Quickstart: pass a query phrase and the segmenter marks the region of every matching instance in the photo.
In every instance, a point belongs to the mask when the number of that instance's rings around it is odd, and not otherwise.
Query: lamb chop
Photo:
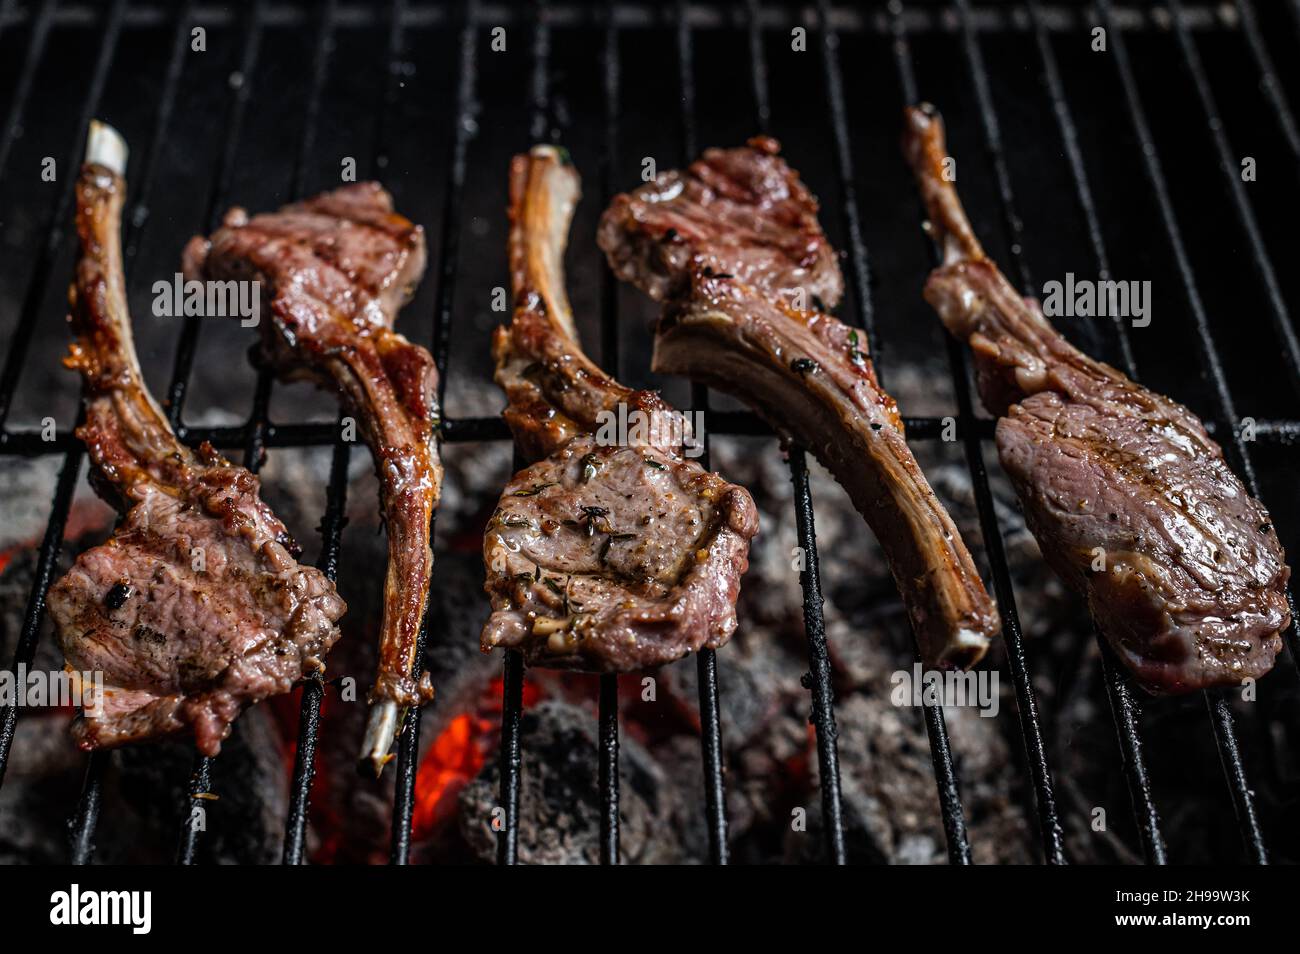
[[[564,284],[563,255],[580,185],[576,171],[555,147],[539,146],[513,160],[510,173],[510,260],[515,309],[510,327],[497,328],[493,345],[497,380],[509,398],[505,415],[521,454],[532,462],[509,482],[485,534],[486,587],[493,611],[481,635],[484,652],[499,646],[521,648],[528,664],[602,672],[624,672],[667,663],[704,647],[715,648],[726,642],[736,627],[735,605],[751,539],[758,529],[756,508],[748,493],[682,455],[684,420],[654,392],[631,390],[606,376],[581,350]],[[613,432],[621,408],[623,420],[634,423],[623,436]]]
[[[1053,569],[1085,598],[1099,629],[1142,686],[1158,694],[1237,684],[1270,671],[1290,616],[1285,590],[1290,571],[1266,508],[1247,492],[1198,418],[1184,406],[1142,387],[1117,370],[1076,350],[1049,324],[1036,300],[1022,298],[984,253],[961,206],[954,184],[941,174],[946,153],[942,121],[929,105],[906,111],[904,147],[929,213],[929,231],[943,249],[943,263],[930,274],[924,294],[951,333],[971,344],[982,402],[999,419],[995,433],[1000,459],[1021,500],[1028,525]]]
[[[243,707],[288,690],[306,675],[323,670],[323,658],[340,634],[336,623],[347,607],[322,572],[295,562],[299,551],[282,522],[260,498],[258,477],[224,459],[206,443],[196,451],[179,442],[143,381],[135,350],[125,292],[119,232],[127,148],[115,129],[93,122],[76,192],[81,255],[70,294],[70,321],[76,336],[67,365],[83,374],[86,394],[85,421],[77,433],[88,447],[96,489],[125,512],[109,541],[80,554],[71,570],[49,590],[48,605],[69,670],[103,672],[103,695],[92,689],[72,730],[82,749],[95,749],[192,730],[199,751],[214,756]]]
[[[427,675],[415,680],[417,642],[425,610],[432,565],[431,520],[439,498],[442,473],[436,441],[438,422],[436,366],[429,352],[392,330],[397,311],[409,300],[423,272],[426,256],[423,229],[394,212],[391,198],[377,183],[358,183],[252,218],[241,208],[232,209],[211,239],[194,238],[186,248],[184,268],[187,278],[258,280],[271,321],[262,321],[260,357],[284,379],[307,379],[339,393],[370,447],[378,475],[389,552],[377,679],[368,697],[371,707],[362,753],[381,771],[406,708],[421,705],[433,696]]]
[[[617,196],[601,220],[598,236],[613,271],[657,300],[667,303],[657,329],[652,367],[656,372],[681,374],[731,393],[750,404],[786,438],[805,443],[840,482],[880,540],[909,614],[924,663],[935,668],[968,668],[981,658],[1000,627],[995,607],[956,528],[909,451],[894,400],[878,385],[863,336],[826,313],[840,298],[844,286],[835,253],[818,224],[816,200],[779,155],[779,144],[760,136],[741,149],[710,149],[684,172],[668,172],[630,194]]]

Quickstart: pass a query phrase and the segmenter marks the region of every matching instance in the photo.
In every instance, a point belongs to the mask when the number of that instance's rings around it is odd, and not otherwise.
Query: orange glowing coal
[[[481,770],[490,751],[495,747],[499,732],[503,680],[499,677],[492,682],[484,693],[477,713],[465,712],[453,717],[427,750],[418,769],[415,785],[415,802],[412,819],[412,837],[417,840],[429,837],[446,821],[456,814],[456,801],[460,792]],[[524,708],[536,703],[541,694],[538,687],[526,680],[523,687]]]
[[[429,747],[418,770],[415,786],[415,803],[412,820],[413,837],[418,839],[430,836],[441,823],[454,814],[456,797],[466,784],[475,777],[484,764],[485,754],[482,739],[492,728],[491,723],[467,712],[453,718]]]

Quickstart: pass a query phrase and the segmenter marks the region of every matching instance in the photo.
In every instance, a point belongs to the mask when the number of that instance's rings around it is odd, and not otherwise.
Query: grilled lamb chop
[[[284,526],[261,499],[256,476],[224,459],[205,443],[196,452],[178,441],[144,383],[135,351],[125,295],[119,231],[127,150],[116,130],[93,122],[77,189],[77,225],[82,250],[71,292],[71,322],[77,338],[66,364],[83,374],[86,393],[85,423],[77,430],[93,461],[96,490],[121,507],[125,516],[109,541],[81,554],[68,574],[51,588],[47,603],[70,670],[103,672],[105,686],[101,699],[91,693],[73,730],[81,748],[94,749],[191,730],[201,753],[215,756],[241,708],[289,689],[306,675],[324,669],[323,658],[336,639],[345,605],[324,573],[296,563],[297,548]]]
[[[243,209],[233,208],[210,239],[194,238],[184,252],[187,278],[261,281],[264,310],[272,319],[262,322],[261,357],[284,379],[309,379],[340,394],[370,447],[378,475],[389,550],[378,672],[368,699],[372,706],[362,753],[379,771],[386,760],[404,708],[421,705],[433,695],[426,676],[418,683],[412,674],[432,567],[431,520],[438,501],[442,474],[435,434],[438,423],[436,367],[430,353],[391,329],[397,312],[409,300],[423,272],[426,258],[423,229],[393,211],[391,197],[376,183],[353,184],[251,219]]]
[[[685,172],[669,172],[632,193],[616,197],[600,223],[599,242],[616,274],[667,304],[657,330],[652,369],[687,376],[743,398],[785,436],[807,444],[845,488],[881,542],[908,611],[925,664],[940,668],[968,668],[982,657],[1000,622],[960,535],[908,449],[895,403],[878,385],[862,335],[820,310],[837,304],[843,285],[836,258],[817,221],[817,201],[781,158],[776,141],[760,136],[741,149],[710,149]]]
[[[510,258],[515,308],[511,326],[498,328],[494,340],[496,379],[510,400],[505,414],[521,453],[533,462],[509,482],[485,535],[486,587],[494,610],[481,635],[484,652],[498,646],[521,648],[529,664],[603,672],[623,672],[670,662],[698,649],[723,645],[736,627],[735,604],[758,519],[750,494],[681,455],[682,418],[653,392],[630,390],[608,377],[581,352],[565,290],[562,263],[569,225],[579,193],[579,176],[554,147],[540,146],[512,161],[510,187]],[[610,431],[621,404],[629,421],[643,423],[643,435],[632,428],[621,443]]]
[[[1200,422],[1188,409],[1135,383],[1120,372],[1079,352],[1051,327],[1035,300],[1022,298],[983,252],[963,211],[954,186],[941,175],[946,152],[941,118],[927,105],[906,112],[904,147],[928,210],[931,234],[943,248],[943,263],[929,276],[924,293],[952,335],[969,342],[977,364],[979,392],[987,409],[999,417],[995,436],[1000,458],[1019,495],[1030,527],[1053,570],[1084,596],[1100,630],[1143,687],[1163,694],[1236,684],[1270,670],[1290,617],[1285,592],[1289,569],[1267,511],[1241,484]]]

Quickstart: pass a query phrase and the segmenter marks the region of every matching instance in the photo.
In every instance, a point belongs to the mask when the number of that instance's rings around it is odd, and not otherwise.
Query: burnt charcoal
[[[519,861],[526,864],[594,864],[599,862],[598,836],[601,799],[596,776],[597,754],[596,720],[592,712],[564,703],[549,700],[525,712],[521,722],[523,757],[520,800]],[[624,863],[664,863],[680,860],[671,838],[665,837],[672,814],[671,790],[662,771],[639,744],[625,736],[620,745],[621,800],[620,861]],[[491,825],[498,802],[500,779],[498,762],[491,761],[460,797],[460,832],[483,862],[495,859],[496,835]]]

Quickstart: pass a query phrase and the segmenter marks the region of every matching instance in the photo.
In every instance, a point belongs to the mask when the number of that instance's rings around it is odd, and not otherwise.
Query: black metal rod
[[[822,63],[834,143],[834,151],[839,180],[842,211],[848,239],[848,256],[855,295],[855,307],[860,325],[865,332],[866,341],[877,377],[883,385],[880,364],[881,345],[876,332],[874,309],[871,291],[868,253],[862,230],[860,206],[857,195],[846,105],[838,53],[839,38],[831,24],[829,0],[819,0],[818,7],[821,32]]]
[[[616,674],[601,675],[598,716],[599,746],[598,784],[602,803],[600,822],[600,859],[603,864],[619,864],[620,808],[618,679]],[[603,78],[604,138],[599,170],[602,206],[607,206],[613,194],[614,170],[618,154],[618,121],[620,101],[620,66],[618,30],[615,26],[612,8],[606,7],[603,19],[604,33],[601,61]],[[601,296],[601,353],[603,367],[616,380],[619,376],[619,338],[617,296],[614,277],[609,269],[602,271]],[[535,122],[535,130],[540,125],[544,129],[544,123]],[[545,82],[544,74],[536,81]]]
[[[1170,248],[1173,255],[1192,315],[1198,345],[1218,407],[1223,442],[1231,462],[1236,463],[1249,491],[1259,498],[1258,482],[1252,459],[1236,427],[1239,419],[1209,322],[1173,206],[1158,154],[1138,91],[1122,33],[1116,27],[1114,15],[1108,0],[1098,0],[1098,7],[1112,40],[1111,51],[1123,90],[1129,118],[1137,138],[1144,169],[1151,186]],[[1245,825],[1246,821],[1254,821],[1253,795],[1246,780],[1230,709],[1207,698],[1213,716],[1212,723],[1221,756],[1225,763],[1227,780],[1243,826],[1241,834],[1249,852],[1257,861],[1266,855],[1257,824]],[[1293,660],[1298,662],[1294,601],[1288,588],[1293,620],[1288,635]]]
[[[869,279],[868,252],[862,233],[859,206],[857,198],[846,102],[838,53],[838,36],[831,26],[829,5],[823,2],[819,7],[819,17],[822,28],[822,58],[832,134],[836,145],[836,162],[840,180],[845,223],[850,239],[850,258],[856,283],[859,323],[863,329],[877,379],[883,383],[884,379],[880,359],[883,344],[875,327],[873,301]],[[926,706],[924,716],[931,747],[932,764],[940,799],[941,815],[948,843],[949,856],[953,863],[970,863],[971,851],[942,707]],[[924,428],[915,432],[907,430],[909,438],[918,440]]]
[[[310,809],[310,792],[315,773],[315,762],[324,689],[320,677],[307,679],[303,686],[294,766],[290,784],[288,812],[282,858],[284,865],[302,864],[305,859],[305,838]],[[322,552],[317,565],[331,581],[337,579],[342,530],[346,523],[346,497],[350,445],[340,439],[334,446],[326,495],[326,509],[321,522]]]
[[[728,864],[727,826],[724,767],[716,652],[707,648],[700,651],[697,658],[698,690],[701,721],[701,746],[705,781],[706,809],[711,861],[715,864]],[[684,161],[692,162],[697,150],[695,123],[695,86],[693,70],[692,32],[690,27],[686,2],[676,4],[676,29],[681,110],[680,114]],[[691,393],[693,409],[707,411],[709,400],[707,387],[692,382]],[[703,451],[698,460],[702,467],[709,469],[708,437],[705,433]]]
[[[1011,576],[983,457],[980,439],[974,428],[967,425],[962,441],[974,493],[987,555],[991,566],[1007,659],[1017,700],[1017,709],[1035,801],[1035,805],[1045,859],[1052,864],[1065,864],[1064,839],[1034,691],[1032,686]],[[901,3],[891,7],[896,67],[905,104],[918,103],[919,95],[902,7]],[[974,421],[969,363],[963,347],[949,336],[946,343],[960,421]]]
[[[599,837],[601,864],[619,864],[619,831],[620,827],[619,806],[619,724],[618,675],[605,674],[600,677],[599,702],[599,774],[598,781],[602,802]]]
[[[926,701],[923,705],[928,739],[930,744],[943,825],[948,849],[949,863],[953,865],[971,865],[973,861],[956,772],[942,707]]]
[[[235,88],[227,118],[227,133],[215,182],[209,197],[204,226],[208,230],[215,226],[228,193],[233,173],[233,168],[260,47],[263,15],[262,3],[258,0],[251,9],[241,64],[242,82]],[[206,831],[206,803],[209,795],[212,758],[196,753],[188,795],[188,814],[183,822],[176,863],[186,865],[195,863],[201,832]],[[177,348],[167,402],[168,421],[175,430],[183,420],[183,407],[198,340],[199,318],[191,316],[186,318]],[[269,385],[263,374],[259,373],[253,413],[245,447],[245,466],[255,471],[260,465],[266,410],[269,399]]]
[[[211,790],[211,771],[212,759],[201,755],[196,755],[190,780],[187,788],[188,800],[187,812],[181,823],[181,831],[176,858],[177,865],[191,865],[196,863],[200,834],[207,829],[207,805],[216,801]]]
[[[1225,694],[1205,692],[1204,697],[1208,708],[1223,769],[1228,779],[1234,809],[1245,849],[1250,860],[1259,865],[1268,864],[1268,853],[1255,808],[1253,794],[1244,770],[1244,764],[1236,737],[1233,716]]]
[[[1150,862],[1163,863],[1164,849],[1139,735],[1139,712],[1131,686],[1120,667],[1104,663],[1103,673],[1119,739],[1121,758],[1145,855]],[[963,28],[963,43],[977,96],[986,145],[997,175],[999,197],[1011,247],[1011,255],[1026,292],[1032,290],[1032,280],[1023,246],[1022,222],[1016,210],[1015,195],[1005,157],[998,119],[979,42],[973,28],[968,0],[957,0]],[[1088,212],[1093,210],[1070,117],[1050,44],[1041,28],[1037,32],[1038,45],[1058,121],[1071,163],[1078,162],[1075,178],[1080,205]],[[1090,233],[1098,256],[1099,269],[1105,267],[1106,258],[1099,227]],[[1084,325],[1094,351],[1101,345],[1094,323]],[[1121,321],[1115,320],[1121,345],[1130,344]],[[1098,631],[1096,637],[1104,657],[1108,654],[1104,638]],[[1036,24],[1042,24],[1038,10],[1030,10]]]
[[[1300,163],[1300,130],[1262,35],[1251,0],[1237,0],[1236,6],[1242,34],[1260,71],[1260,88],[1273,111],[1293,158]]]
[[[64,175],[57,199],[46,220],[45,237],[38,250],[35,264],[22,301],[19,320],[9,342],[9,348],[0,376],[0,429],[4,429],[44,299],[69,231],[68,226],[78,175],[69,172]],[[64,170],[77,170],[81,167],[89,123],[98,109],[114,57],[126,10],[126,0],[115,0],[102,26],[103,31],[98,54],[90,75],[87,94],[75,127],[72,151],[64,166]]]
[[[519,650],[507,650],[504,661],[503,696],[503,714],[499,755],[500,793],[499,816],[495,811],[492,823],[498,833],[497,846],[497,862],[500,866],[517,864],[520,781],[522,761],[520,736],[522,711],[523,657]]]
[[[729,847],[727,841],[727,821],[723,755],[716,653],[711,649],[704,649],[697,656],[697,675],[700,704],[702,757],[704,766],[707,828],[711,863],[721,865],[729,863]]]
[[[845,864],[847,860],[842,816],[840,774],[831,666],[824,619],[813,505],[804,448],[795,446],[789,449],[789,466],[794,494],[797,537],[803,563],[800,578],[810,669],[807,682],[812,695],[811,724],[815,727],[818,755],[822,809],[822,821],[829,859],[835,864]]]
[[[822,824],[829,860],[836,865],[847,862],[842,815],[837,725],[835,720],[832,676],[826,637],[813,506],[804,451],[803,447],[791,447],[788,456],[788,465],[793,486],[797,536],[804,563],[800,576],[805,631],[809,652],[809,684],[813,706],[811,722],[815,727],[822,808]],[[756,125],[760,133],[767,134],[770,130],[771,114],[767,67],[761,28],[761,11],[757,0],[747,0],[747,29],[752,90],[755,102]]]
[[[982,439],[993,438],[996,421],[983,417],[964,422],[954,417],[904,417],[902,421],[909,441],[937,440],[951,435],[960,440],[969,431]],[[303,422],[276,423],[269,422],[263,431],[263,446],[268,448],[333,446],[338,440],[339,430],[335,423]],[[35,457],[64,454],[79,442],[72,430],[59,430],[51,440],[45,440],[41,431],[25,430],[0,432],[0,456]],[[505,423],[499,416],[485,417],[446,418],[442,422],[442,443],[471,443],[507,440],[511,437]],[[711,409],[703,412],[706,432],[720,436],[774,437],[775,431],[751,411]],[[249,421],[242,425],[210,427],[188,426],[178,431],[177,438],[193,448],[207,441],[218,449],[228,450],[245,448],[255,422]],[[1300,420],[1254,419],[1254,436],[1258,442],[1289,447],[1300,442]],[[1204,420],[1203,424],[1212,436],[1224,431],[1215,420]]]
[[[1103,674],[1117,735],[1123,768],[1145,859],[1152,864],[1168,864],[1168,858],[1142,749],[1143,743],[1138,728],[1141,718],[1141,707],[1135,692],[1120,670],[1112,650],[1099,636]]]
[[[0,427],[2,431],[39,314],[39,307],[60,251],[65,230],[62,223],[71,204],[77,176],[68,174],[47,223],[47,232],[22,304],[21,313],[0,378]],[[12,668],[32,662],[45,609],[45,600],[62,546],[62,535],[79,472],[82,454],[80,446],[68,449],[56,488],[51,515],[40,549],[36,576],[29,596]],[[67,168],[79,168],[89,121],[97,110],[115,52],[125,12],[125,0],[118,0],[109,12],[74,137],[74,144]],[[17,722],[18,706],[9,705],[0,716],[0,787],[3,783]],[[16,103],[11,115],[21,117],[32,84],[18,91],[25,102]],[[47,12],[44,8],[36,29],[41,29]]]
[[[138,182],[132,193],[131,210],[124,227],[123,267],[128,272],[138,249],[139,238],[145,224],[161,146],[173,112],[176,91],[188,52],[189,30],[192,3],[187,0],[178,11],[159,106],[147,146],[140,153]],[[103,772],[111,760],[111,753],[93,753],[89,758],[78,805],[70,824],[72,843],[72,861],[76,864],[88,863],[93,852],[93,841],[97,823]]]
[[[318,27],[313,59],[312,77],[305,109],[299,151],[295,159],[291,175],[290,194],[296,196],[301,190],[302,180],[315,143],[317,121],[324,82],[326,78],[335,0],[326,0]],[[268,368],[258,367],[247,441],[244,448],[244,466],[250,473],[257,474],[265,459],[265,433],[269,425],[268,412],[274,380]],[[188,824],[183,830],[183,839],[179,857],[182,863],[192,864],[203,827]],[[300,746],[295,756],[295,772],[300,763],[307,769],[306,759],[315,756],[315,738],[307,746]],[[200,754],[196,759],[195,777],[210,780],[211,759]],[[200,808],[198,797],[191,790],[191,812]],[[240,93],[251,84],[251,71],[240,86]],[[179,421],[181,414],[179,404],[170,409]],[[315,694],[310,687],[304,685],[304,697]],[[228,192],[229,179],[221,187],[222,197]],[[309,720],[308,727],[318,727],[318,720]],[[260,20],[259,12],[256,8],[253,15],[255,23]],[[183,374],[188,380],[188,366]],[[291,818],[294,806],[291,801]]]
[[[1209,80],[1189,28],[1183,8],[1179,0],[1169,0],[1176,35],[1184,64],[1190,76],[1213,142],[1223,176],[1239,226],[1246,238],[1253,267],[1265,293],[1270,318],[1281,349],[1281,356],[1294,390],[1300,395],[1300,343],[1279,283],[1273,263],[1246,192],[1238,157],[1233,153]]]
[[[42,60],[50,31],[56,4],[55,0],[43,0],[39,11],[35,16],[26,49],[24,61],[4,123],[0,130],[0,174],[4,171],[12,148],[24,123],[26,109],[29,102],[36,72]],[[13,4],[6,4],[6,16],[10,13]]]
[[[71,845],[71,863],[77,865],[89,864],[94,850],[94,835],[102,802],[102,786],[103,772],[110,755],[108,751],[93,751],[87,759],[83,783],[77,806],[69,825]]]
[[[396,745],[396,774],[395,799],[391,830],[390,864],[404,865],[409,862],[412,834],[411,828],[415,802],[415,784],[418,771],[418,753],[422,708],[414,707],[404,711],[403,726]],[[418,641],[416,668],[422,666],[426,633],[422,628]]]
[[[82,457],[82,450],[76,447],[66,455],[54,492],[51,513],[38,554],[35,576],[24,612],[23,623],[15,650],[11,670],[16,672],[20,665],[30,664],[34,658],[41,622],[44,616],[47,590],[52,583],[62,545],[63,534],[74,491],[77,485]],[[19,708],[15,703],[0,709],[0,787],[3,786],[9,755],[15,734]]]
[[[1099,631],[1097,637],[1101,650],[1103,674],[1115,724],[1122,763],[1145,859],[1152,864],[1167,864],[1167,856],[1145,762],[1139,730],[1141,711],[1131,684],[1117,663]],[[1030,2],[1029,11],[1054,113],[1064,146],[1079,207],[1084,217],[1100,279],[1110,278],[1109,259],[1078,140],[1078,135],[1066,97],[1057,62],[1037,3]],[[1114,325],[1124,368],[1133,380],[1138,380],[1137,366],[1126,326],[1121,317],[1116,317]]]
[[[264,11],[262,0],[255,0],[248,17],[239,70],[241,80],[233,89],[225,121],[225,135],[204,215],[203,232],[210,233],[217,226],[229,193],[237,152],[242,136],[244,117],[261,48]],[[183,410],[201,326],[198,316],[188,316],[183,323],[174,358],[172,375],[164,402],[172,429],[179,434],[183,428]]]
[[[1076,199],[1084,220],[1097,267],[1099,280],[1109,280],[1111,273],[1110,264],[1092,191],[1083,162],[1078,133],[1066,96],[1058,64],[1039,3],[1031,0],[1028,8],[1051,103],[1074,186]],[[1136,362],[1125,322],[1122,316],[1117,315],[1112,318],[1123,366],[1136,381]],[[1093,321],[1085,322],[1085,328],[1094,329]]]

